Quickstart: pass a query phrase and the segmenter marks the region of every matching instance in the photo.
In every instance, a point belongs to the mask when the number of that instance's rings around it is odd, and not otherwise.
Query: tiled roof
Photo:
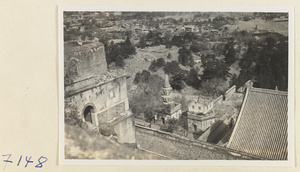
[[[241,110],[236,124],[232,135],[229,141],[228,147],[234,149],[262,157],[266,159],[283,160],[287,160],[288,151],[287,149],[288,141],[287,143],[288,113],[287,115],[288,107],[288,99],[287,92],[254,88],[252,88],[247,90]]]

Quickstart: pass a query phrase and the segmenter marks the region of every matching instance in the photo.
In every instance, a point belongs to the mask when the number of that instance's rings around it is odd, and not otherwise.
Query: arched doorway
[[[88,122],[92,123],[92,114],[94,111],[94,107],[90,105],[86,107],[85,106],[84,113],[84,118],[86,122]]]

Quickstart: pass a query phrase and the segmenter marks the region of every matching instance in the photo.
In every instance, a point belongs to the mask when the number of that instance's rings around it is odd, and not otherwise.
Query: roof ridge
[[[281,91],[269,89],[261,88],[250,88],[249,91],[254,92],[259,92],[264,93],[275,94],[284,95],[288,95],[288,92],[286,91]]]

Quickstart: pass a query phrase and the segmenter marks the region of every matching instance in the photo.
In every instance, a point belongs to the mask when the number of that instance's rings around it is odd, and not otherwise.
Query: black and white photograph
[[[137,163],[133,160],[181,160],[201,164],[205,160],[211,160],[212,165],[217,164],[218,160],[225,160],[232,163],[243,162],[287,162],[294,155],[291,142],[293,135],[289,133],[293,124],[293,114],[291,114],[293,87],[293,79],[291,49],[291,16],[289,10],[246,10],[242,11],[230,10],[162,10],[110,10],[82,8],[62,8],[60,12],[60,70],[60,117],[60,139],[61,159],[67,162],[84,160],[84,162],[103,160],[127,160]]]

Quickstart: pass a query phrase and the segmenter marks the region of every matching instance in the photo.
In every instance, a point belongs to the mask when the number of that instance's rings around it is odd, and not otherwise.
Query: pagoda
[[[170,104],[174,103],[173,100],[172,95],[171,97],[172,89],[172,88],[169,82],[169,78],[168,75],[165,75],[165,82],[162,89],[163,89],[163,95],[162,93],[163,103],[165,105],[170,105]]]
[[[165,75],[165,82],[162,89],[163,91],[162,95],[163,101],[164,114],[162,115],[166,116],[166,119],[173,118],[179,119],[178,118],[180,117],[181,113],[181,104],[176,103],[173,101],[172,92],[172,88],[169,82],[169,78],[168,75]]]

